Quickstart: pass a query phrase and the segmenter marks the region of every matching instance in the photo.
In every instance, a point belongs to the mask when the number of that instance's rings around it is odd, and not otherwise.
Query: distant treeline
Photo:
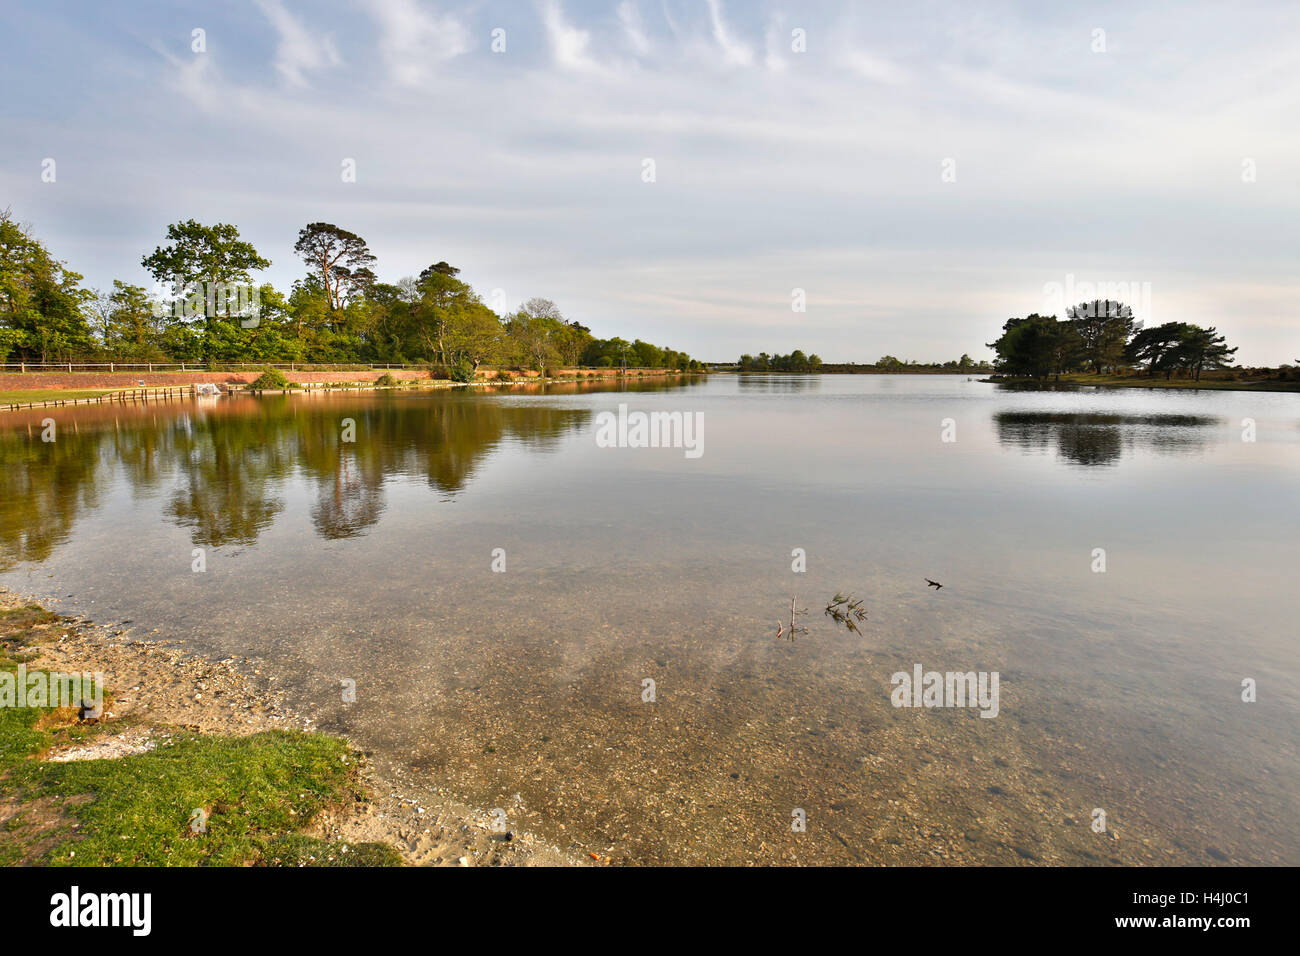
[[[1024,318],[1011,318],[1003,325],[1003,334],[988,346],[997,352],[996,372],[1017,377],[1043,378],[1081,371],[1102,374],[1120,374],[1133,368],[1152,376],[1163,373],[1167,380],[1176,375],[1200,380],[1202,370],[1228,368],[1237,349],[1227,346],[1225,338],[1214,329],[1181,322],[1171,322],[1149,328],[1136,321],[1130,307],[1114,300],[1093,300],[1066,309],[1067,319],[1031,314]]]
[[[116,279],[110,292],[83,288],[81,276],[53,257],[32,231],[0,210],[0,361],[60,362],[67,361],[177,362],[427,363],[465,380],[481,365],[543,370],[568,366],[698,369],[702,365],[683,352],[639,340],[597,339],[586,326],[567,320],[553,301],[531,297],[513,312],[499,315],[444,260],[393,284],[380,281],[373,270],[376,259],[363,238],[333,224],[318,222],[303,227],[293,248],[308,269],[287,294],[251,277],[271,264],[230,224],[205,225],[191,219],[167,227],[167,242],[140,260],[162,289],[157,295]]]
[[[823,364],[821,358],[815,354],[808,355],[797,349],[787,355],[770,355],[764,351],[755,356],[742,354],[737,364],[742,371],[761,371],[806,372],[818,370]]]
[[[906,361],[890,355],[882,356],[875,364],[841,363],[825,363],[817,354],[805,355],[800,349],[787,355],[760,353],[756,357],[748,354],[742,355],[737,364],[741,371],[813,372],[846,374],[884,372],[977,371],[991,368],[987,362],[976,363],[969,355],[963,354],[959,359],[941,363],[921,363],[914,360]]]

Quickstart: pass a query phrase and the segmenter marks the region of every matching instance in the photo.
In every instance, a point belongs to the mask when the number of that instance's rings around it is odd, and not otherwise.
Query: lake
[[[1300,709],[1296,573],[1300,566],[1300,396],[1285,393],[1120,389],[1014,389],[960,376],[711,376],[665,382],[408,393],[325,393],[38,410],[0,415],[0,584],[104,623],[129,619],[135,635],[180,638],[208,654],[262,657],[296,708],[355,741],[412,790],[441,788],[558,842],[632,863],[1300,864]],[[621,403],[630,411],[699,414],[699,457],[678,448],[601,447],[597,431]],[[997,716],[971,706],[896,706],[894,674],[910,674],[922,672],[998,674]],[[867,618],[856,635],[822,613],[837,592],[863,599]],[[44,417],[56,419],[57,441],[40,441]],[[341,681],[356,681],[356,702],[342,701]]]

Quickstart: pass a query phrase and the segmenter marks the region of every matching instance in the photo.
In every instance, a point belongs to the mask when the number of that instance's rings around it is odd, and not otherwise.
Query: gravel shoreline
[[[121,626],[102,626],[82,618],[64,618],[53,628],[54,636],[32,648],[40,653],[27,667],[62,672],[102,672],[111,699],[104,713],[105,730],[86,746],[45,755],[45,760],[116,759],[150,748],[151,741],[179,728],[201,734],[247,735],[269,730],[316,731],[312,721],[290,708],[261,661],[247,658],[210,659],[154,633],[142,639]],[[476,866],[582,865],[590,862],[522,831],[495,832],[492,814],[430,790],[417,791],[384,777],[367,760],[362,767],[368,801],[317,816],[305,832],[342,845],[376,841],[392,845],[409,865]],[[36,603],[0,588],[0,612]]]

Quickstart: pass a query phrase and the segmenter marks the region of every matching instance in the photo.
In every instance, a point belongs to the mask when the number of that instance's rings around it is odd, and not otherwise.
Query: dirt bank
[[[147,388],[188,386],[197,383],[240,385],[254,381],[264,371],[261,366],[241,371],[149,371],[112,372],[108,371],[74,372],[53,371],[0,373],[0,392],[55,389],[139,388],[142,381]],[[282,368],[288,380],[300,383],[372,382],[387,374],[400,381],[429,381],[432,373],[423,369],[380,369],[349,371]],[[552,374],[558,377],[590,379],[614,377],[618,371],[606,369],[560,369]],[[540,378],[540,372],[485,369],[477,373],[480,380]],[[634,377],[680,374],[669,369],[637,369],[628,371]]]

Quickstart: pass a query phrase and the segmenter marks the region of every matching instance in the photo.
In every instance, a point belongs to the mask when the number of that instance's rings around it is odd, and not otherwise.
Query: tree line
[[[1238,348],[1227,346],[1225,336],[1214,329],[1181,322],[1170,322],[1148,328],[1135,319],[1130,307],[1114,300],[1095,300],[1067,308],[1066,319],[1036,314],[1006,320],[1001,337],[987,345],[998,353],[994,369],[1000,374],[1019,377],[1042,378],[1083,371],[1099,375],[1120,373],[1136,367],[1149,375],[1189,377],[1199,381],[1203,370],[1229,367]]]
[[[747,354],[741,355],[738,364],[740,370],[745,371],[813,372],[817,371],[823,363],[821,358],[815,354],[807,355],[801,350],[797,349],[787,355],[778,354],[772,355],[761,351],[757,357]]]
[[[891,355],[882,356],[875,364],[859,365],[855,363],[827,364],[816,354],[806,355],[798,348],[788,355],[761,353],[757,356],[746,354],[740,356],[737,364],[740,371],[811,372],[825,371],[844,372],[862,368],[900,372],[905,371],[933,371],[937,370],[972,371],[987,367],[987,363],[978,363],[965,353],[958,359],[945,362],[921,363],[915,360],[903,360]]]
[[[879,358],[875,364],[875,368],[896,371],[908,369],[970,371],[979,370],[987,366],[987,363],[974,361],[968,354],[963,353],[959,359],[942,362],[922,363],[915,360],[902,360],[891,355],[886,355]]]
[[[459,275],[460,270],[443,260],[395,283],[382,282],[373,270],[377,259],[362,237],[331,223],[315,222],[302,227],[293,248],[307,269],[286,294],[253,276],[272,264],[230,224],[205,225],[192,219],[167,226],[165,243],[142,257],[141,263],[158,284],[159,293],[116,279],[109,291],[85,288],[82,276],[54,257],[27,226],[0,210],[0,361],[262,362],[430,364],[466,381],[482,365],[546,370],[574,366],[697,369],[702,365],[686,353],[639,340],[599,339],[585,326],[567,319],[552,300],[530,297],[513,312],[499,316]]]

